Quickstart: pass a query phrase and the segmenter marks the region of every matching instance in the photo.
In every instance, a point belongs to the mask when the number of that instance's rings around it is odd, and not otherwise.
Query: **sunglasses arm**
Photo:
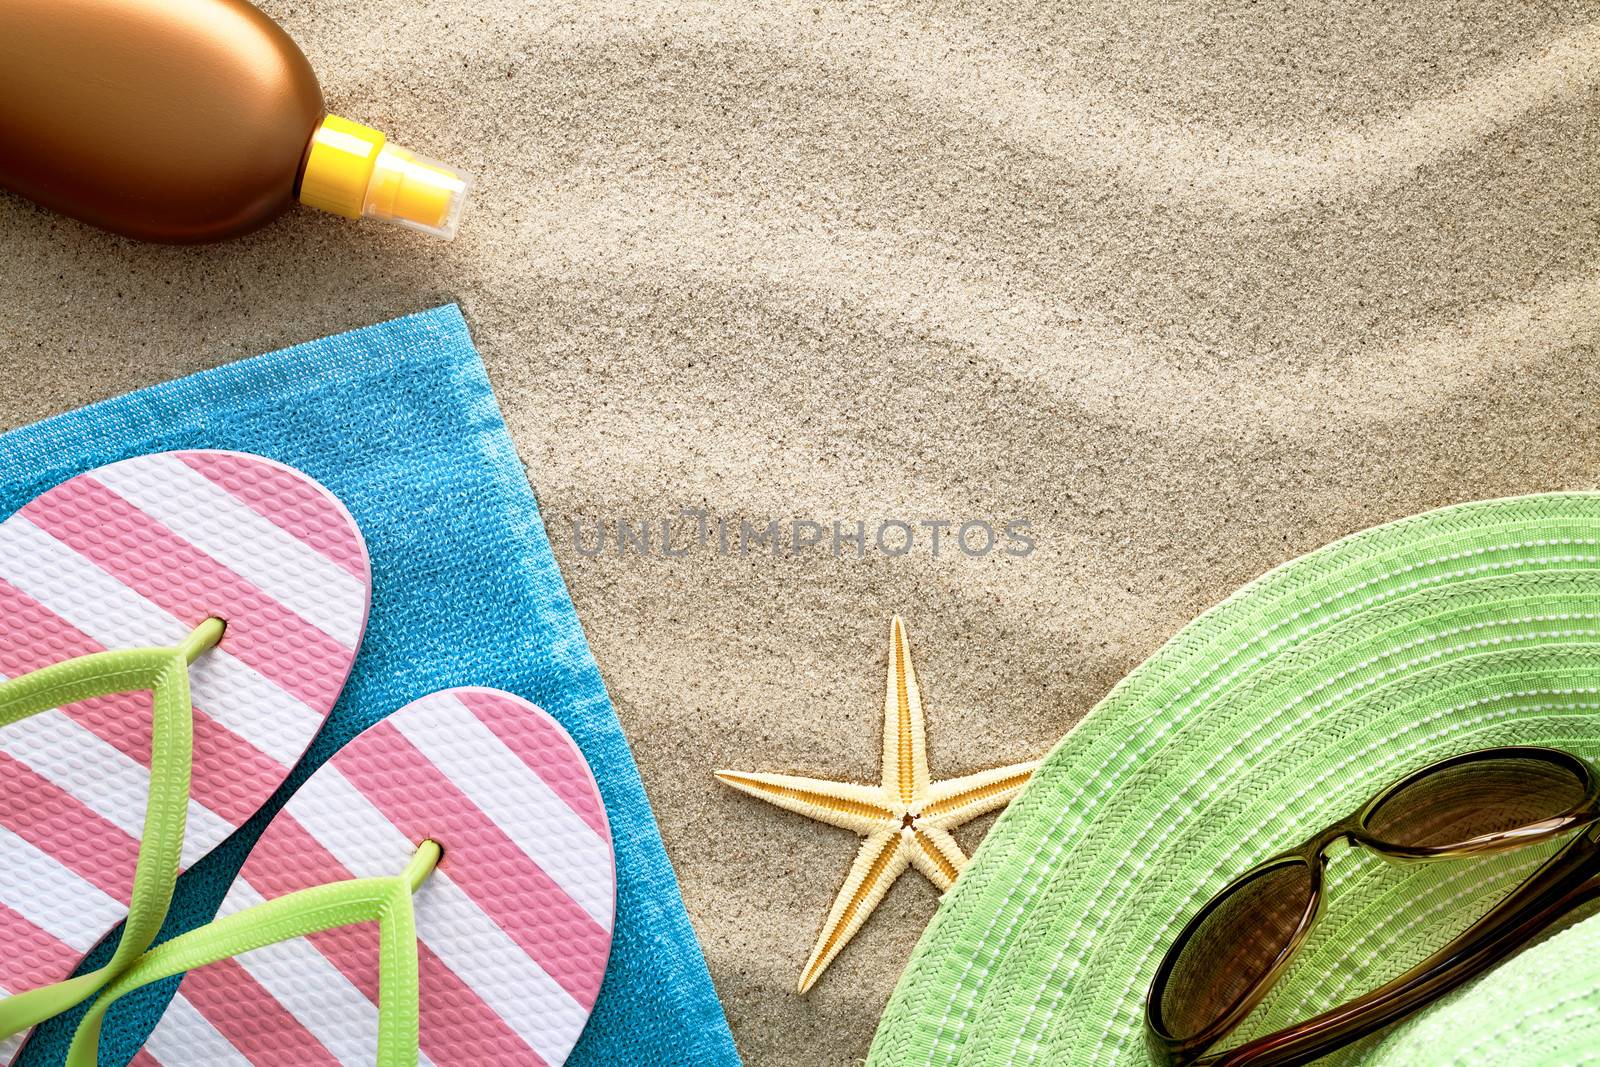
[[[1430,957],[1378,989],[1335,1009],[1220,1054],[1201,1056],[1195,1067],[1277,1067],[1305,1063],[1397,1021],[1478,976],[1519,951],[1565,915],[1600,896],[1600,877],[1595,870],[1596,847],[1586,834],[1556,855],[1519,890]]]

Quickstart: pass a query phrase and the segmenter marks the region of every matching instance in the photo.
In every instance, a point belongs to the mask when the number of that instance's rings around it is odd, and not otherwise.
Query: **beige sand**
[[[936,900],[929,884],[907,876],[812,995],[791,992],[855,840],[719,788],[708,773],[718,764],[871,777],[889,615],[906,613],[926,696],[935,775],[951,775],[1042,752],[1123,673],[1197,612],[1269,566],[1360,527],[1456,500],[1600,483],[1596,298],[1600,296],[1600,26],[1590,3],[1103,0],[1058,8],[943,0],[928,3],[276,0],[268,5],[312,55],[334,107],[482,175],[475,213],[451,247],[303,212],[248,240],[203,250],[137,247],[0,196],[0,425],[12,426],[151,382],[454,298],[464,305],[547,513],[571,588],[630,735],[741,1049],[756,1067],[852,1063]],[[573,549],[568,518],[665,515],[701,505],[724,519],[1032,519],[1040,549],[1030,557],[773,557],[585,558]]]

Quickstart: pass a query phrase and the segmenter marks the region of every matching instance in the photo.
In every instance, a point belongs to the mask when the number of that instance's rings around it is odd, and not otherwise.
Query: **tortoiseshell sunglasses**
[[[1388,787],[1352,815],[1239,876],[1217,894],[1186,925],[1164,957],[1152,982],[1146,1006],[1146,1037],[1153,1061],[1166,1067],[1270,1067],[1306,1063],[1406,1016],[1505,959],[1571,910],[1600,896],[1600,786],[1593,768],[1581,758],[1559,750],[1537,747],[1502,747],[1451,757],[1417,771]],[[1425,861],[1499,852],[1529,846],[1586,827],[1490,911],[1433,955],[1383,986],[1313,1018],[1224,1051],[1210,1051],[1248,1016],[1280,976],[1320,916],[1328,848],[1340,839],[1400,861]]]

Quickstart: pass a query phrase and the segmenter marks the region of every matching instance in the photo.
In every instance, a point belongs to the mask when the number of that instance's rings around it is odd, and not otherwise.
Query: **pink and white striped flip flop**
[[[0,524],[0,680],[101,650],[176,645],[210,616],[227,624],[220,644],[201,654],[190,669],[194,759],[182,867],[206,854],[257,810],[300,757],[342,690],[365,630],[370,584],[366,546],[350,514],[327,490],[300,472],[258,456],[222,451],[187,451],[141,456],[80,475],[48,491]],[[0,728],[0,996],[60,981],[127,912],[150,781],[151,699],[146,691],[89,699]],[[21,1037],[0,1041],[0,1062],[8,1062]]]
[[[440,844],[444,857],[413,897],[420,976],[420,1061],[440,1067],[556,1067],[565,1061],[591,1014],[606,968],[613,926],[616,881],[611,836],[597,784],[577,744],[551,716],[521,698],[492,688],[446,690],[415,701],[359,735],[309,778],[266,830],[220,909],[219,917],[306,888],[350,879],[397,876],[426,839]],[[377,927],[369,922],[274,944],[192,970],[138,1057],[134,1067],[301,1067],[374,1064],[378,1036]]]

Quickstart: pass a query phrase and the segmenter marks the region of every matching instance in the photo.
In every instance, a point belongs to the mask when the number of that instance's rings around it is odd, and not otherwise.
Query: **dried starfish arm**
[[[837,896],[798,984],[798,991],[804,993],[810,988],[839,952],[853,937],[909,863],[912,850],[905,842],[905,836],[896,828],[885,828],[868,836],[863,843]]]
[[[885,804],[881,787],[778,774],[720,770],[714,773],[724,784],[777,806],[822,822],[865,835],[884,829],[886,823],[898,823],[895,813]]]
[[[891,643],[884,709],[883,789],[904,804],[910,804],[927,791],[930,779],[926,750],[924,719],[920,695],[903,622],[897,614],[891,623]]]
[[[921,807],[921,825],[945,829],[953,828],[978,816],[1005,806],[1019,791],[1041,762],[1036,760],[987,770],[934,784],[930,789]]]
[[[795,813],[861,834],[865,838],[802,972],[797,988],[806,993],[856,934],[896,880],[908,867],[915,866],[943,892],[951,886],[969,860],[949,831],[972,818],[1003,806],[1019,791],[1040,763],[1036,761],[984,771],[947,782],[932,783],[928,766],[923,709],[903,620],[895,615],[891,625],[891,645],[885,690],[882,777],[880,785],[865,785],[780,774],[721,770],[714,773],[726,785]]]
[[[952,836],[946,830],[922,824],[911,829],[912,840],[911,863],[929,878],[941,892],[949,889],[968,859]]]

